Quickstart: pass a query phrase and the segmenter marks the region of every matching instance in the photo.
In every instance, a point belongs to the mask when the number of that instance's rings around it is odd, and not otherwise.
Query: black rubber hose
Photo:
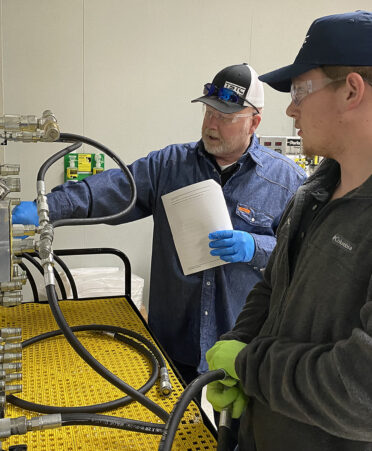
[[[39,298],[37,288],[35,281],[31,272],[28,268],[24,263],[20,262],[19,264],[20,268],[26,272],[27,278],[30,284],[32,290],[34,303],[35,302],[37,303],[39,302]]]
[[[102,331],[125,335],[129,336],[141,342],[147,346],[156,358],[159,363],[159,367],[164,367],[165,363],[164,359],[160,352],[154,344],[143,336],[138,333],[134,331],[117,326],[100,324],[92,324],[88,325],[82,325],[70,327],[72,331]],[[24,341],[23,344],[24,347],[28,346],[42,339],[44,339],[58,335],[60,335],[64,332],[60,330],[53,331],[47,332],[38,336],[32,337]],[[117,338],[116,336],[113,338]]]
[[[64,133],[61,133],[58,142],[81,142],[93,146],[109,156],[116,162],[128,179],[131,192],[131,197],[129,203],[125,209],[118,213],[111,215],[98,218],[82,218],[58,220],[52,223],[54,228],[62,226],[75,225],[88,225],[105,223],[120,219],[130,211],[136,202],[137,194],[136,186],[132,175],[127,167],[115,153],[97,141],[91,139],[80,135]],[[41,167],[38,173],[37,180],[40,181],[44,181],[46,171],[53,163],[66,154],[70,152],[70,147],[62,150],[47,160]]]
[[[206,372],[195,379],[188,385],[174,406],[165,425],[164,431],[158,449],[160,451],[171,451],[172,444],[180,421],[187,407],[194,397],[201,391],[204,386],[213,381],[225,379],[226,375],[224,370],[220,369],[220,370]]]
[[[54,259],[59,265],[63,270],[70,284],[72,295],[74,299],[78,299],[77,287],[76,286],[75,281],[68,267],[59,256],[54,253],[53,252],[53,257]]]
[[[35,253],[32,255],[29,253],[23,253],[22,252],[21,257],[24,258],[33,264],[38,270],[42,275],[44,271],[42,266],[41,265],[33,256]]]
[[[82,146],[82,142],[78,142],[80,141],[75,139],[73,144],[63,149],[56,153],[46,160],[40,168],[37,175],[37,180],[44,180],[46,171],[50,168],[49,167],[65,155],[72,152],[78,148]]]
[[[234,442],[234,439],[230,428],[226,428],[225,426],[219,426],[218,429],[217,450],[215,451],[234,451],[236,446],[231,444]]]
[[[33,263],[38,270],[43,276],[44,272],[43,268],[41,265],[33,256],[34,255],[40,259],[40,254],[36,251],[35,250],[32,254],[28,253],[22,253],[22,258],[24,258]],[[60,276],[58,272],[57,272],[55,268],[53,268],[54,275],[55,277],[61,292],[61,297],[65,300],[67,296],[64,285]]]
[[[91,425],[103,427],[114,428],[149,434],[163,434],[164,425],[146,422],[142,422],[137,420],[127,419],[116,417],[103,415],[69,414],[62,414],[62,426],[81,425]]]
[[[34,403],[17,397],[14,395],[7,395],[7,401],[14,405],[23,409],[47,414],[60,413],[90,413],[103,412],[116,409],[125,406],[134,400],[128,396],[122,398],[104,403],[86,406],[71,407],[59,406],[52,406]],[[138,389],[139,392],[146,393],[156,383],[159,373],[158,363],[154,356],[149,350],[139,343],[124,336],[116,334],[116,338],[134,348],[148,358],[151,364],[152,370],[149,380],[143,386]],[[55,330],[31,338],[21,343],[23,349],[42,340],[54,337],[63,334],[61,330]],[[109,331],[110,326],[89,325],[73,326],[71,330],[75,332],[84,331]]]
[[[104,331],[114,333],[114,338],[120,339],[120,335],[126,335],[131,337],[139,341],[147,347],[155,357],[158,363],[160,368],[166,367],[165,361],[162,355],[158,349],[153,343],[143,336],[136,332],[129,329],[123,328],[118,326],[98,324],[92,324],[88,325],[83,325],[70,327],[72,331]],[[54,336],[62,334],[63,332],[61,329],[56,331],[52,331],[29,339],[24,341],[23,344],[24,347],[28,346],[42,339],[45,339]],[[119,333],[119,337],[115,336]]]
[[[230,404],[227,408],[223,409],[223,410],[220,414],[220,421],[218,425],[218,434],[217,447],[217,451],[235,451],[235,441],[231,429],[231,423],[232,405]]]
[[[73,348],[86,363],[91,366],[94,370],[108,381],[140,403],[151,411],[164,421],[168,421],[169,414],[157,404],[145,396],[134,389],[108,370],[89,353],[76,337],[67,323],[60,308],[54,285],[50,284],[46,286],[46,290],[49,304],[55,319],[58,325],[63,332],[67,340]]]

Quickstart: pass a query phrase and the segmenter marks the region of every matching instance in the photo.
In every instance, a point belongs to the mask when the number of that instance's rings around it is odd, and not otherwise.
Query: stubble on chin
[[[302,153],[305,157],[310,158],[312,158],[316,156],[320,156],[325,158],[329,158],[329,151],[326,149],[318,146],[315,148],[314,146],[308,145],[303,141]]]

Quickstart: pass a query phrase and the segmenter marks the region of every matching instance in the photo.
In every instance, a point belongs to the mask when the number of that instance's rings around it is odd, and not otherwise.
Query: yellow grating
[[[41,404],[61,406],[80,406],[100,403],[123,397],[123,393],[94,372],[72,349],[63,336],[41,341],[24,349],[22,360],[23,365],[22,394],[16,395],[23,399]],[[11,445],[28,444],[28,450],[46,451],[58,450],[140,450],[157,450],[160,439],[160,435],[152,435],[92,426],[71,426],[41,431],[29,432],[25,435],[11,437],[2,443],[5,450]],[[124,344],[107,336],[92,332],[78,332],[77,336],[92,355],[111,371],[137,390],[148,380],[150,365],[141,354]],[[125,298],[110,298],[79,301],[61,301],[60,306],[70,326],[89,324],[105,324],[123,327],[139,333],[153,342],[151,335]],[[0,327],[22,327],[22,339],[24,340],[48,331],[58,329],[48,305],[31,303],[12,308],[0,307]],[[193,401],[185,413],[176,435],[172,450],[216,450],[216,440],[203,422],[200,411]],[[157,416],[136,401],[126,406],[103,414],[157,423],[162,422]],[[173,390],[172,394],[167,398],[160,395],[156,384],[146,395],[169,413],[184,389],[168,365]],[[6,417],[18,417],[24,415],[28,418],[41,415],[15,407],[7,403]]]

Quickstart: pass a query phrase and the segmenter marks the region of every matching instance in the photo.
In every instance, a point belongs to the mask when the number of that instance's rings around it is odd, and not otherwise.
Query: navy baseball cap
[[[290,92],[291,79],[311,70],[324,65],[347,66],[372,66],[372,12],[359,10],[354,12],[326,16],[316,19],[309,28],[302,46],[293,64],[278,69],[260,76],[258,78],[280,92]]]

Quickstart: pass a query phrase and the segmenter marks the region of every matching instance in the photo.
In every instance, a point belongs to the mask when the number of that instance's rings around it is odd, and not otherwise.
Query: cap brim
[[[276,90],[283,92],[290,92],[292,79],[312,69],[319,67],[321,65],[314,63],[302,64],[294,63],[289,65],[265,74],[258,76],[259,80],[266,83]]]
[[[228,114],[238,112],[249,106],[250,105],[241,105],[234,103],[221,100],[215,96],[203,96],[198,98],[191,101],[191,103],[200,102],[204,103],[221,112]]]

